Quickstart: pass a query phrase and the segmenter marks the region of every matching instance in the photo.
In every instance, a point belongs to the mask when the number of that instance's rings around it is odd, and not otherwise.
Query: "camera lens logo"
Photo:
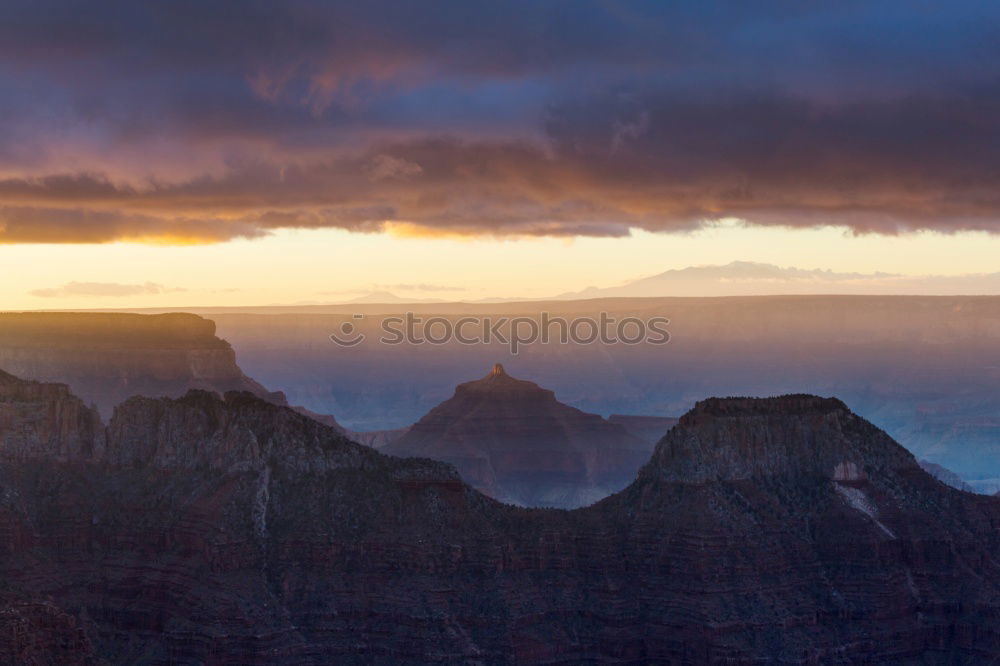
[[[335,343],[344,347],[353,347],[363,342],[367,338],[363,333],[357,332],[356,327],[351,321],[346,321],[341,324],[339,332],[331,333],[329,337]],[[354,314],[353,319],[364,319],[364,314]]]

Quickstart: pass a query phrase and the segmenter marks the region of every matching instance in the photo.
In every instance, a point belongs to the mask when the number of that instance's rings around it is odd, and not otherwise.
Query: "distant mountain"
[[[582,291],[560,294],[558,299],[584,299],[618,297],[708,296],[743,296],[809,294],[836,294],[855,295],[878,294],[907,295],[971,295],[1000,294],[1000,273],[951,276],[909,276],[886,273],[849,273],[815,269],[787,268],[765,263],[735,261],[725,265],[703,265],[671,270],[614,287],[604,288],[590,287]]]
[[[608,418],[608,422],[619,424],[632,434],[649,443],[653,447],[679,420],[678,418],[668,417],[633,415],[612,414]]]
[[[570,664],[987,664],[1000,657],[999,499],[956,491],[928,476],[909,453],[838,400],[801,395],[702,400],[668,432],[630,486],[595,505],[573,511],[523,509],[499,504],[465,485],[450,466],[429,460],[393,458],[348,441],[332,428],[246,393],[191,392],[179,399],[132,398],[121,405],[107,427],[63,386],[26,382],[0,373],[0,664],[341,664],[395,663]]]
[[[454,464],[467,482],[494,498],[517,505],[569,508],[590,504],[622,488],[634,479],[639,467],[648,457],[651,447],[619,424],[608,422],[599,415],[589,414],[559,402],[553,393],[531,382],[512,378],[498,363],[485,378],[459,385],[453,397],[433,409],[402,436],[384,447],[383,451],[393,455],[426,457]]]
[[[387,291],[376,291],[347,301],[347,303],[355,304],[396,304],[419,303],[428,303],[441,302],[440,299],[421,299],[401,297]]]
[[[372,431],[354,431],[342,429],[345,436],[354,441],[376,449],[382,449],[392,442],[404,435],[408,431],[408,427],[399,429]]]
[[[921,458],[918,462],[925,471],[934,477],[952,487],[967,492],[976,492],[975,488],[965,481],[952,471],[938,464],[922,459]]]

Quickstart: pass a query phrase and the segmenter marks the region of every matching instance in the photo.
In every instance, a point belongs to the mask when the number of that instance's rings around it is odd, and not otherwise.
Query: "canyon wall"
[[[282,394],[269,391],[243,373],[237,365],[235,353],[229,343],[215,336],[215,323],[197,316],[185,314],[144,315],[101,313],[0,313],[0,368],[19,377],[41,381],[66,383],[86,404],[94,404],[106,419],[117,404],[134,395],[179,397],[193,388],[217,391],[246,390],[277,403],[285,402]]]
[[[393,458],[348,441],[332,428],[246,393],[213,394],[195,391],[178,400],[135,398],[119,406],[105,431],[104,446],[75,445],[91,436],[92,419],[72,417],[66,426],[29,426],[39,434],[37,455],[0,456],[0,577],[12,591],[11,604],[50,604],[20,624],[19,646],[47,644],[52,631],[79,663],[98,658],[113,663],[317,664],[324,663],[793,663],[974,664],[1000,657],[1000,499],[953,490],[925,473],[910,454],[839,401],[808,396],[702,401],[665,436],[632,485],[594,506],[573,511],[521,509],[492,501],[464,484],[450,466],[427,460]],[[25,384],[3,400],[29,416],[58,413],[65,393]],[[0,435],[0,451],[21,431],[20,421],[9,420]]]

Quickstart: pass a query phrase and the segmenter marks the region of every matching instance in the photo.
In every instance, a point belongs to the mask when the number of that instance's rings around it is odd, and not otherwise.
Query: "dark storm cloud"
[[[202,219],[173,216],[152,216],[139,213],[88,209],[88,208],[65,209],[61,208],[0,206],[0,244],[27,243],[104,243],[120,240],[134,240],[155,242],[198,243],[219,242],[236,238],[254,238],[265,234],[261,228],[243,221],[217,218]]]
[[[860,232],[894,233],[912,228],[1000,230],[1000,9],[982,2],[774,2],[627,3],[595,2],[312,3],[205,2],[7,3],[0,36],[0,242],[103,242],[120,238],[209,242],[261,235],[280,227],[339,227],[368,233],[403,224],[415,229],[476,234],[623,235],[632,227],[666,231],[693,228],[707,220],[734,215],[759,224],[844,224]]]

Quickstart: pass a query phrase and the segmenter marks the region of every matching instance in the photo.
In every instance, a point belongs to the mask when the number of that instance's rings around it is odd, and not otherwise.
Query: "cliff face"
[[[14,589],[50,597],[54,615],[69,614],[83,633],[77,657],[93,654],[114,663],[270,664],[479,662],[484,663],[811,663],[852,662],[910,664],[983,663],[1000,655],[1000,500],[957,492],[926,475],[907,452],[837,401],[798,395],[766,400],[703,401],[664,438],[634,484],[600,503],[578,511],[526,510],[498,504],[463,484],[450,466],[428,460],[391,458],[355,444],[317,422],[244,393],[219,397],[197,391],[179,400],[134,399],[120,406],[107,430],[106,447],[78,447],[79,455],[58,461],[42,455],[0,463],[0,578]],[[43,626],[59,625],[60,644],[75,641],[71,622],[27,622],[22,645],[44,643]],[[58,392],[40,394],[38,404],[62,400]]]
[[[498,364],[486,378],[459,385],[451,399],[438,406],[382,450],[393,455],[423,456],[452,463],[469,483],[494,498],[524,506],[572,508],[592,503],[622,488],[634,479],[639,467],[648,458],[650,446],[618,424],[610,423],[598,415],[586,413],[558,402],[553,393],[530,382],[512,378]]]
[[[106,419],[116,405],[134,395],[179,397],[192,388],[217,391],[244,390],[280,404],[284,403],[284,395],[270,392],[245,375],[236,364],[235,353],[228,343],[216,337],[214,323],[194,315],[180,314],[157,315],[57,313],[0,313],[0,367],[19,377],[41,381],[66,383],[87,404],[95,404]]]
[[[71,393],[66,385],[23,381],[0,370],[0,459],[8,460],[73,458],[77,459],[99,454],[103,448],[104,432],[99,415]]]
[[[179,400],[166,399],[132,398],[117,408],[107,430],[107,448],[98,461],[114,466],[150,466],[163,469],[204,469],[222,471],[233,469],[263,469],[279,459],[282,467],[300,472],[325,472],[341,467],[363,467],[369,458],[374,459],[365,447],[346,440],[332,428],[287,409],[261,409],[261,400],[245,392],[230,392],[223,401],[214,393],[194,390]]]

